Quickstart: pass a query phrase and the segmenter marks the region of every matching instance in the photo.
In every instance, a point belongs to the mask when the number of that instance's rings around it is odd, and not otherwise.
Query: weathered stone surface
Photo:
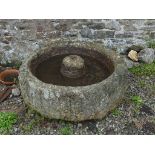
[[[39,49],[39,45],[35,42],[28,41],[26,42],[22,42],[24,41],[20,42],[19,40],[18,44],[17,44],[13,42],[11,45],[12,46],[7,46],[6,48],[6,44],[1,46],[0,48],[3,47],[2,51],[4,52],[0,53],[2,60],[1,58],[1,63],[4,64],[10,63],[14,62],[21,63],[24,59],[25,58],[29,55],[33,53],[38,47]]]
[[[137,29],[135,25],[135,21],[133,20],[129,20],[131,19],[127,20],[119,20],[123,27],[124,31],[137,31]]]
[[[119,33],[115,33],[115,37],[118,38],[128,38],[133,37],[133,33],[129,32],[125,32],[121,33],[123,32],[117,32]]]
[[[150,63],[149,64],[153,62],[155,59],[155,53],[154,49],[148,48],[141,50],[138,54],[138,58],[141,62],[142,61],[146,63]]]
[[[155,39],[155,31],[151,31],[150,34],[150,38]]]
[[[126,64],[127,68],[131,68],[135,66],[138,66],[139,64],[139,62],[135,62],[125,57],[124,56],[124,61]]]
[[[27,104],[40,113],[45,116],[50,118],[67,120],[70,121],[80,121],[92,119],[101,119],[111,110],[116,107],[122,98],[127,86],[126,77],[127,69],[124,64],[121,57],[114,52],[110,50],[104,48],[101,44],[97,44],[92,42],[80,42],[76,40],[59,40],[55,41],[53,40],[44,48],[38,50],[36,54],[32,55],[27,59],[25,61],[20,69],[19,81],[22,95],[26,104]],[[101,53],[107,55],[109,59],[113,62],[115,69],[109,77],[102,81],[98,83],[91,85],[74,87],[66,86],[59,86],[45,83],[37,79],[31,72],[29,66],[31,61],[39,55],[51,51],[51,47],[63,47],[66,46],[85,48],[91,50],[91,49]]]
[[[73,26],[71,25],[77,21],[75,19],[71,20],[70,19],[66,20],[62,20],[64,19],[60,20],[59,20],[55,26],[55,29],[60,31],[64,31],[71,30],[69,29]]]
[[[38,33],[38,39],[44,39],[46,36],[46,38],[53,39],[60,38],[61,36],[61,32],[59,31],[52,31],[52,32],[45,34],[45,37],[44,35],[44,34],[41,34],[40,37]],[[66,35],[66,34],[65,33],[65,35]]]
[[[131,50],[133,50],[139,53],[140,51],[144,49],[142,46],[138,45],[133,45],[129,47],[128,47],[125,52],[126,52],[127,55]]]
[[[94,36],[94,30],[90,29],[86,27],[82,29],[80,33],[82,37],[87,38],[88,38],[92,39]]]
[[[16,97],[20,95],[20,92],[19,88],[13,88],[12,91],[12,95]]]
[[[78,36],[78,32],[75,30],[72,30],[64,32],[64,36],[69,37],[77,37]]]
[[[121,26],[119,22],[115,20],[111,20],[109,21],[105,24],[105,28],[109,29],[114,30],[120,31],[121,30]]]
[[[147,25],[151,25],[149,26],[154,25],[155,25],[155,20],[153,19],[150,19],[146,20],[144,24]]]
[[[130,25],[130,23],[128,26],[128,24],[124,26],[124,30],[127,31],[137,31],[137,29],[134,25]]]
[[[94,32],[94,37],[100,39],[109,38],[113,38],[114,36],[114,31],[113,30],[109,30],[105,29],[103,30],[99,30]]]
[[[146,47],[146,39],[154,39],[155,37],[154,33],[155,29],[155,20],[149,20],[142,19],[138,20],[134,19],[135,20],[127,19],[105,19],[107,20],[99,19],[70,19],[72,20],[64,19],[36,19],[38,20],[32,19],[31,20],[19,19],[12,20],[6,19],[1,19],[0,22],[0,63],[5,63],[9,62],[14,61],[22,62],[27,56],[35,52],[36,44],[41,47],[43,42],[45,42],[49,39],[64,38],[72,38],[80,40],[87,40],[91,41],[91,40],[99,42],[104,42],[106,47],[118,49],[118,52],[124,48],[124,47],[128,47],[132,45],[141,45]],[[26,45],[21,46],[21,42]]]
[[[149,31],[154,31],[155,30],[155,26],[154,25],[152,26],[144,26],[140,28],[140,30]]]
[[[101,23],[103,22],[99,23],[92,23],[88,25],[89,28],[94,29],[104,29],[105,27],[105,23]]]
[[[7,22],[5,21],[0,21],[0,29],[6,29]]]
[[[119,54],[124,55],[126,55],[126,50],[127,52],[128,47],[127,47],[124,45],[125,46],[121,45],[119,47],[119,44],[116,48],[116,50]]]

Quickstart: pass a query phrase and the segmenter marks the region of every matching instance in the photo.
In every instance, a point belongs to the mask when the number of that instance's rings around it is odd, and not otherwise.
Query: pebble
[[[155,59],[155,53],[154,49],[150,48],[148,48],[141,50],[138,54],[138,59],[145,63],[149,63],[148,64],[152,63]]]
[[[18,130],[17,126],[16,128],[15,126],[14,131],[17,132]]]
[[[82,127],[82,123],[78,123],[78,128],[81,128]]]
[[[8,42],[12,40],[13,37],[11,36],[5,36],[5,40],[9,41]]]
[[[12,91],[12,95],[15,97],[20,96],[21,92],[20,92],[19,88],[13,88]]]

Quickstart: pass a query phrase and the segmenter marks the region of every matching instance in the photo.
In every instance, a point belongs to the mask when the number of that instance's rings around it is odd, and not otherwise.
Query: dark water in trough
[[[73,78],[75,79],[65,77],[62,75],[60,71],[63,58],[69,55],[70,54],[63,54],[65,55],[60,55],[54,56],[40,63],[36,68],[35,72],[35,76],[42,81],[46,83],[50,83],[55,85],[68,86],[84,86],[100,82],[106,78],[111,74],[109,70],[104,63],[94,58],[89,56],[77,54],[80,56],[84,59],[86,72],[82,77],[78,78]]]

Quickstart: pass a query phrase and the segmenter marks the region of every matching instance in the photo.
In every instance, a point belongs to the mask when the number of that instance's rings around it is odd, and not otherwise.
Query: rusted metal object
[[[14,76],[12,77],[18,77],[19,73],[19,71],[15,69],[7,69],[3,71],[0,73],[0,84],[9,85],[15,84],[15,82],[13,81],[11,81],[7,80],[6,82],[6,78]]]
[[[12,91],[13,87],[7,87],[2,91],[0,93],[0,103],[7,99],[10,95]]]

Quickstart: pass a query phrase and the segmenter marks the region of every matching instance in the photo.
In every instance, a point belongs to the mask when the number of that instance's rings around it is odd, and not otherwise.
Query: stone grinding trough
[[[19,78],[19,82],[23,98],[26,104],[44,116],[53,119],[60,119],[70,121],[81,121],[93,119],[102,119],[107,113],[113,109],[119,104],[122,99],[127,86],[126,76],[127,70],[122,58],[113,51],[105,48],[101,44],[89,42],[84,42],[67,40],[63,40],[53,40],[49,42],[49,43],[25,60],[20,69]]]

